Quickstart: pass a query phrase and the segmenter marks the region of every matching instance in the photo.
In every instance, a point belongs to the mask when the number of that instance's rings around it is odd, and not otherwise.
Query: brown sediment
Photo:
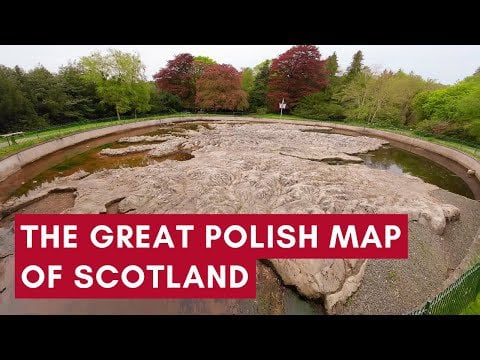
[[[178,123],[168,123],[116,132],[105,136],[94,138],[65,148],[44,156],[34,162],[24,165],[21,170],[9,176],[0,182],[0,204],[12,196],[18,196],[23,194],[27,191],[36,187],[39,183],[53,179],[53,175],[42,176],[36,181],[36,177],[52,167],[56,176],[66,176],[83,168],[80,167],[74,167],[61,173],[55,169],[56,165],[73,157],[83,155],[86,151],[92,158],[92,164],[85,164],[83,169],[89,171],[95,171],[102,168],[110,168],[107,163],[102,163],[101,159],[96,156],[100,149],[107,147],[119,148],[129,146],[128,144],[121,144],[116,141],[122,138],[144,135],[148,136],[180,134],[186,130],[205,129],[210,129],[214,128],[203,120],[195,120]],[[146,160],[135,163],[133,155],[132,158],[122,158],[126,161],[124,166],[143,166],[147,164]],[[111,167],[117,167],[121,165],[114,165]],[[94,166],[96,162],[99,166]]]
[[[74,206],[76,196],[75,194],[76,188],[63,188],[53,189],[41,196],[29,200],[16,206],[0,211],[0,227],[6,226],[9,223],[13,222],[14,216],[16,214],[26,213],[31,214],[51,214],[60,213]]]
[[[173,152],[160,156],[149,156],[159,161],[171,160],[180,161],[186,161],[194,158],[195,156],[188,152],[180,150]]]
[[[7,177],[7,178],[0,182],[0,204],[6,200],[19,188],[24,184],[30,181],[43,172],[53,166],[72,157],[94,149],[107,143],[111,143],[116,141],[127,134],[130,136],[134,136],[138,134],[142,134],[153,131],[159,127],[154,125],[154,127],[130,130],[109,135],[89,140],[60,150],[45,156],[33,162],[23,166],[21,170]]]
[[[285,290],[279,278],[273,269],[269,266],[259,261],[256,268],[257,278],[257,288],[256,303],[257,309],[260,314],[280,315],[285,313],[285,303],[284,305]]]
[[[98,155],[99,149],[93,149],[73,157],[61,165],[56,165],[45,171],[44,171],[34,178],[22,183],[18,188],[10,192],[10,196],[20,196],[25,194],[29,191],[38,187],[43,183],[50,181],[59,176],[63,177],[71,175],[81,170],[86,171],[87,175],[101,170],[125,167],[130,167],[145,166],[156,161],[155,159],[146,157],[144,152],[131,153],[120,157],[110,157]]]

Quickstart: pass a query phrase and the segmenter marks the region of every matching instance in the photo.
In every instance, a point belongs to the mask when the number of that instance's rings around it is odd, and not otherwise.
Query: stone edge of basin
[[[202,120],[215,121],[237,121],[235,120],[258,122],[278,122],[297,125],[318,126],[327,126],[335,129],[352,131],[362,135],[372,136],[388,140],[393,140],[408,145],[424,149],[442,156],[454,161],[466,169],[470,169],[475,171],[475,176],[480,182],[480,161],[460,151],[441,145],[423,140],[381,130],[335,123],[319,121],[274,119],[232,116],[193,116],[189,117],[177,117],[149,120],[125,124],[121,124],[82,132],[45,142],[20,151],[5,158],[0,161],[0,181],[13,174],[24,166],[54,152],[80,143],[88,140],[129,130],[169,123],[196,121]]]
[[[2,181],[19,170],[24,166],[38,160],[43,157],[65,148],[76,145],[85,141],[105,136],[130,130],[153,126],[168,123],[185,122],[203,120],[231,120],[239,118],[237,117],[212,117],[199,116],[193,117],[175,117],[169,118],[148,120],[99,128],[85,131],[59,138],[47,141],[33,146],[20,151],[0,160],[0,181]]]

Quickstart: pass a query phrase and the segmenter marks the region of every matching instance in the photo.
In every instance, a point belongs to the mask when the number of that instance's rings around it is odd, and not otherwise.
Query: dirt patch
[[[285,293],[285,289],[282,285],[281,281],[273,269],[268,265],[258,261],[256,270],[257,276],[257,291],[256,302],[258,313],[263,314],[279,315],[285,313],[285,306],[284,301]]]
[[[75,193],[76,189],[73,188],[53,190],[44,196],[25,203],[17,208],[10,209],[3,213],[6,215],[0,219],[0,227],[5,227],[14,221],[14,215],[23,213],[30,214],[56,214],[61,213],[68,209],[72,208],[74,206],[76,197]]]
[[[416,222],[409,222],[409,258],[405,260],[369,260],[362,282],[357,292],[348,299],[346,304],[339,312],[345,314],[407,314],[419,308],[443,290],[445,281],[463,258],[474,239],[479,228],[478,219],[480,215],[480,202],[439,189],[432,192],[432,196],[442,201],[447,201],[460,209],[460,218],[455,221],[449,222],[444,232],[441,236],[432,233]]]
[[[154,163],[156,159],[146,157],[144,153],[132,153],[121,156],[103,156],[98,154],[100,150],[97,148],[72,157],[61,163],[56,165],[41,173],[36,177],[25,182],[18,188],[12,192],[12,196],[20,196],[25,194],[29,191],[37,188],[46,182],[51,181],[57,177],[65,177],[76,173],[80,170],[86,172],[86,174],[93,173],[97,171],[113,168],[134,167],[145,166],[149,164]]]
[[[153,158],[157,160],[158,161],[172,160],[177,161],[186,161],[194,158],[195,156],[188,152],[179,150],[162,156],[150,156]]]
[[[432,296],[437,294],[447,274],[447,262],[440,245],[440,237],[430,232],[423,226],[416,223],[409,223],[409,260],[368,260],[367,265],[362,282],[359,288],[346,302],[343,308],[338,309],[340,314],[407,314],[420,306]]]
[[[465,256],[465,250],[470,248],[476,236],[480,225],[478,221],[480,218],[480,202],[463,197],[441,189],[432,191],[432,196],[440,201],[445,201],[461,209],[460,215],[458,219],[449,223],[441,237],[441,245],[444,252],[447,256],[449,274],[458,266]]]

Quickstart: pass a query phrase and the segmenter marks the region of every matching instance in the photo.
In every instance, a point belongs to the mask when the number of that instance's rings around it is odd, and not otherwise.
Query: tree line
[[[10,68],[0,65],[0,132],[37,129],[78,121],[113,117],[176,113],[180,111],[201,112],[238,111],[262,114],[278,111],[278,103],[284,99],[290,114],[312,119],[344,121],[413,129],[428,135],[451,137],[480,143],[480,71],[450,87],[414,74],[401,71],[379,70],[365,65],[361,50],[355,53],[348,68],[341,72],[336,53],[323,60],[318,47],[311,45],[299,45],[291,48],[274,59],[266,60],[252,68],[235,69],[231,64],[220,64],[206,56],[196,56],[186,53],[177,55],[155,74],[150,82],[145,75],[145,68],[138,55],[112,49],[104,53],[97,52],[62,67],[55,74],[40,66],[28,72],[18,67]]]

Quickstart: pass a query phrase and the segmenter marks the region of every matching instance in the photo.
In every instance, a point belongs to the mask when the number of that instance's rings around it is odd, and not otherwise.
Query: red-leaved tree
[[[188,108],[192,108],[195,100],[195,79],[197,70],[195,67],[194,57],[190,54],[184,53],[178,55],[173,59],[168,61],[167,66],[154,75],[155,82],[159,90],[171,93],[179,97],[182,101],[184,106]]]
[[[208,66],[197,80],[196,93],[196,105],[200,108],[206,110],[243,110],[248,107],[247,94],[241,88],[241,75],[233,66],[226,64],[213,64]]]
[[[317,47],[313,45],[300,45],[293,47],[272,61],[270,75],[268,85],[267,102],[270,110],[277,111],[279,102],[284,98],[289,108],[294,107],[306,95],[317,92],[324,88],[328,83],[328,75],[324,60],[321,60],[321,56]]]

